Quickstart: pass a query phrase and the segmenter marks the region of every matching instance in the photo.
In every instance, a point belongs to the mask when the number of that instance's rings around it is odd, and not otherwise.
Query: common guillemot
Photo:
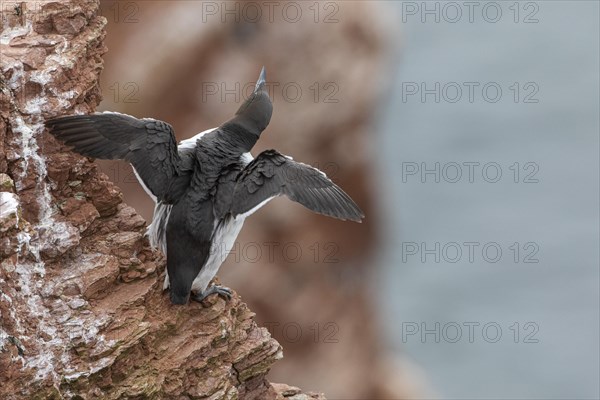
[[[128,115],[110,112],[54,118],[45,122],[50,133],[82,155],[102,159],[123,159],[129,162],[144,189],[156,204],[153,219],[147,231],[151,245],[160,249],[167,256],[167,273],[164,284],[165,290],[170,286],[170,299],[173,304],[186,304],[190,298],[201,302],[206,296],[216,293],[228,298],[232,295],[231,289],[218,285],[208,286],[231,249],[245,219],[273,198],[282,194],[315,212],[343,220],[361,221],[364,215],[351,198],[319,170],[272,150],[263,151],[255,159],[249,153],[271,120],[272,104],[266,88],[266,75],[263,67],[253,93],[240,107],[233,118],[218,127],[203,132],[177,145],[172,128],[168,123],[150,118],[138,119]]]

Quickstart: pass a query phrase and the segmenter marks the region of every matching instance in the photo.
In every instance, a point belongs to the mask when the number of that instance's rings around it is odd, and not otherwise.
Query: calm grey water
[[[465,3],[457,2],[463,14],[456,23],[456,8],[440,8],[440,23],[430,14],[421,22],[423,2],[396,2],[397,21],[402,21],[404,47],[396,73],[393,95],[382,114],[379,139],[382,213],[387,239],[384,245],[381,277],[383,316],[392,346],[423,369],[431,385],[441,398],[522,398],[526,399],[599,398],[599,9],[597,1],[544,1],[518,3],[519,15],[515,17],[514,2],[497,2],[503,16],[495,23],[497,7],[476,2],[471,24]],[[422,98],[422,82],[429,91]],[[432,10],[437,3],[427,2]],[[422,175],[423,169],[434,171]]]

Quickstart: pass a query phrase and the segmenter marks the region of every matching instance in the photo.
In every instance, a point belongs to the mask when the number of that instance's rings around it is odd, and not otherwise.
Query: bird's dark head
[[[254,134],[258,136],[265,130],[269,123],[271,118],[273,109],[266,85],[266,72],[264,67],[263,67],[253,92],[250,96],[240,107],[236,113],[234,118],[235,122]]]

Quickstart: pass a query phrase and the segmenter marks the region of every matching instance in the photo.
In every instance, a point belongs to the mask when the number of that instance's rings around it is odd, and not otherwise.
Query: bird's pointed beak
[[[258,93],[259,91],[263,89],[266,83],[266,71],[264,65],[261,70],[260,74],[255,87],[254,93]]]

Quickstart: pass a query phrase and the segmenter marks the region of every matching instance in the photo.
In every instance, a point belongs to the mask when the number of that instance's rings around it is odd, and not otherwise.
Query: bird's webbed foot
[[[212,285],[203,292],[201,293],[192,294],[191,300],[201,302],[207,297],[213,294],[217,294],[227,300],[231,299],[233,292],[230,288],[224,286],[218,285]]]

